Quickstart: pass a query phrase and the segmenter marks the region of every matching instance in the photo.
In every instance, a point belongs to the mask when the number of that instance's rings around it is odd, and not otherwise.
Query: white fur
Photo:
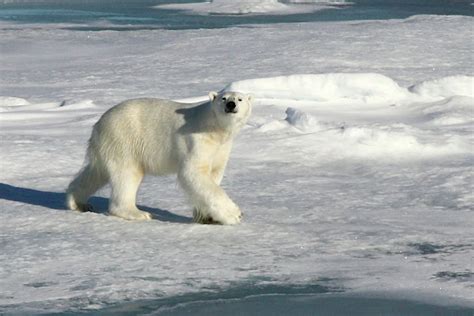
[[[177,173],[179,182],[187,193],[194,207],[194,218],[196,222],[207,223],[235,224],[240,222],[241,211],[220,186],[231,149],[234,136],[245,123],[251,113],[251,97],[240,93],[228,92],[220,95],[211,91],[210,101],[200,104],[185,104],[159,99],[136,99],[126,101],[108,110],[94,126],[87,151],[87,164],[80,172],[68,187],[66,204],[71,210],[86,211],[91,208],[87,203],[88,198],[100,188],[109,182],[112,190],[109,206],[109,214],[131,220],[150,220],[152,215],[136,208],[136,193],[145,174],[161,175]],[[237,113],[226,113],[225,108],[229,101],[235,102]]]

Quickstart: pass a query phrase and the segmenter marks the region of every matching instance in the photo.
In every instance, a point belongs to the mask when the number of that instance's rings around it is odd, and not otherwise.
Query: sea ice
[[[212,0],[208,2],[158,5],[154,7],[161,9],[174,9],[190,11],[194,13],[205,14],[241,15],[254,14],[292,14],[308,12],[319,10],[327,8],[328,1],[321,2],[311,1],[304,2],[290,1],[266,0],[241,0],[237,1],[231,0]],[[299,5],[291,5],[291,3],[298,3]],[[335,5],[341,3],[333,3]]]
[[[0,98],[1,171],[0,183],[0,313],[62,312],[101,308],[126,301],[165,299],[180,303],[191,297],[199,300],[207,294],[240,297],[257,293],[368,293],[441,304],[472,306],[473,211],[472,48],[470,40],[473,18],[421,16],[405,20],[280,24],[209,30],[74,31],[70,25],[0,24],[0,44],[2,51]],[[245,213],[243,224],[233,227],[191,224],[191,209],[173,177],[146,178],[138,193],[138,206],[154,214],[156,221],[131,223],[106,215],[108,188],[102,189],[91,201],[99,213],[78,213],[64,210],[64,189],[81,166],[91,128],[103,112],[124,99],[139,97],[166,97],[190,102],[204,100],[209,90],[238,89],[256,96],[252,117],[235,142],[223,184]]]
[[[422,82],[414,85],[409,88],[409,90],[422,96],[430,97],[435,98],[445,98],[453,96],[467,96],[473,98],[474,96],[474,81],[472,76],[467,76],[451,76]]]

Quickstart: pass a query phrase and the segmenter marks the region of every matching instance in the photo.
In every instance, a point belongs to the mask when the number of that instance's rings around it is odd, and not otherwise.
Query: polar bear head
[[[231,127],[237,126],[239,128],[244,125],[251,113],[251,106],[252,96],[237,92],[225,92],[219,93],[210,91],[209,96],[212,107],[213,110],[221,124],[220,125]]]

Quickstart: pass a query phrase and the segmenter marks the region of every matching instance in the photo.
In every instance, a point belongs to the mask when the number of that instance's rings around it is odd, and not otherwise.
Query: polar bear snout
[[[210,92],[209,95],[211,103],[214,104],[214,109],[219,118],[219,113],[230,114],[237,114],[235,115],[226,115],[227,118],[222,117],[224,124],[228,124],[230,118],[230,121],[241,123],[246,121],[251,112],[251,106],[252,96],[237,92],[224,92],[220,94],[216,92]]]
[[[236,102],[230,101],[226,103],[225,108],[225,112],[228,113],[237,113],[236,104],[234,103]]]

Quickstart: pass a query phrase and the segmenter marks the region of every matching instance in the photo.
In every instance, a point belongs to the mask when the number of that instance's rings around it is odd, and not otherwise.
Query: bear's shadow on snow
[[[192,122],[196,122],[196,118],[203,109],[202,104],[200,104],[195,106],[187,108],[181,108],[175,111],[178,115],[182,115],[184,119],[184,125],[178,129],[178,133],[182,134],[186,134],[199,133],[209,132],[209,126],[203,125],[197,125]]]
[[[8,200],[33,205],[45,207],[57,210],[66,210],[65,203],[66,194],[61,192],[56,192],[42,191],[34,189],[18,187],[3,183],[0,183],[0,199]],[[164,222],[183,223],[192,223],[192,218],[175,214],[165,210],[138,205],[139,209],[149,212],[153,215],[153,219]],[[108,199],[101,197],[91,197],[88,202],[94,206],[94,213],[106,213],[108,206]]]

